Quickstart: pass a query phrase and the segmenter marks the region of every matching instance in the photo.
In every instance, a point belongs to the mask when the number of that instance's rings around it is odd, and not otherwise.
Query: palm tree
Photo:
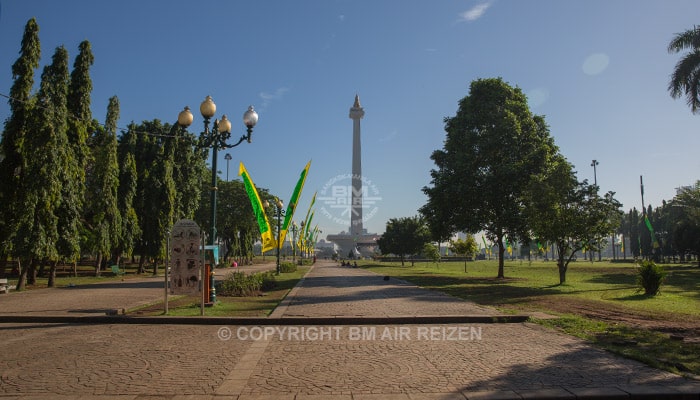
[[[689,53],[684,56],[676,65],[669,84],[668,88],[672,97],[677,99],[684,94],[693,113],[700,113],[700,27],[694,26],[693,28],[681,33],[678,33],[669,44],[668,49],[669,53],[678,53],[684,50],[689,50]]]

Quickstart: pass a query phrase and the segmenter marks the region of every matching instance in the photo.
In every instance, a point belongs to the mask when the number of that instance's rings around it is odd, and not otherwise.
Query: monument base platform
[[[377,234],[363,234],[358,236],[347,234],[338,234],[334,235],[328,235],[326,239],[336,244],[338,248],[338,256],[343,259],[364,257],[371,257],[379,252],[377,241],[381,236]]]

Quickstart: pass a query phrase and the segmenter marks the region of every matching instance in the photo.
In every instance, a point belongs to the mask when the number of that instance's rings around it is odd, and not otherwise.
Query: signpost
[[[201,238],[200,228],[194,221],[184,219],[176,222],[172,229],[170,240],[170,268],[169,279],[170,294],[177,295],[196,295],[201,289],[201,270],[202,258],[200,254]]]

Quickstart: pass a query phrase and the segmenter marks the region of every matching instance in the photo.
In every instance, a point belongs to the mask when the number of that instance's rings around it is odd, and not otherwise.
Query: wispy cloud
[[[262,101],[260,108],[265,108],[274,101],[280,100],[284,97],[285,93],[289,91],[289,89],[285,87],[277,88],[273,93],[265,92],[260,92],[259,96]]]
[[[470,9],[461,13],[460,15],[460,21],[465,22],[463,21],[469,22],[474,21],[478,19],[484,15],[487,10],[491,5],[491,2],[481,3],[476,5]]]

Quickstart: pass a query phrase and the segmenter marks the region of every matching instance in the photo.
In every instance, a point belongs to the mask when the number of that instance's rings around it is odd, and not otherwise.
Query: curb
[[[57,323],[80,324],[158,324],[207,325],[343,325],[384,325],[407,324],[464,324],[519,323],[526,322],[530,316],[524,315],[469,315],[435,316],[363,317],[284,317],[279,318],[253,317],[137,317],[118,315],[107,315],[103,316],[0,316],[0,324],[7,323]]]

